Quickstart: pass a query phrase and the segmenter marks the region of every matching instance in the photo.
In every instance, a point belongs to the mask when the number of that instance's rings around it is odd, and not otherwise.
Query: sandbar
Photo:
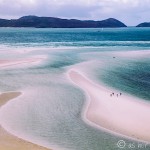
[[[150,143],[150,103],[125,93],[121,93],[121,94],[115,90],[115,92],[113,96],[112,94],[114,91],[106,87],[102,84],[102,85],[96,83],[87,78],[82,72],[74,69],[70,69],[67,74],[69,78],[75,85],[79,87],[85,92],[86,92],[87,98],[90,101],[87,109],[85,113],[85,116],[88,121],[103,129],[107,130],[109,132],[127,137],[131,138],[135,140],[146,142]]]

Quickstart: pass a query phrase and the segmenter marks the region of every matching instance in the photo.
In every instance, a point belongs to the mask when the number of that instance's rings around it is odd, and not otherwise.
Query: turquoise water
[[[130,57],[118,54],[120,52],[128,54],[132,51],[149,52],[150,44],[150,28],[133,28],[111,29],[59,29],[7,28],[0,28],[0,58],[10,59],[36,57],[47,57],[41,63],[33,65],[29,65],[6,68],[1,69],[0,74],[0,91],[22,91],[23,95],[14,100],[11,101],[0,110],[0,123],[14,134],[33,142],[48,147],[59,147],[60,149],[71,150],[118,150],[117,143],[120,139],[124,139],[129,144],[134,141],[120,137],[92,127],[84,122],[82,118],[84,104],[86,101],[85,93],[70,83],[66,76],[66,73],[69,68],[82,64],[81,70],[90,72],[91,76],[104,83],[115,88],[142,98],[145,100],[150,100],[150,69],[149,62],[150,64],[149,54],[147,54]],[[126,150],[131,149],[126,146]]]
[[[150,44],[150,35],[149,37],[150,28],[135,28],[103,29],[43,29],[23,28],[1,28],[0,30],[1,36],[0,40],[0,44],[10,45],[17,46],[31,46],[31,47],[35,46],[62,47],[69,47],[103,47],[101,46],[108,47],[117,47],[115,46],[128,47],[149,48]]]
[[[136,96],[144,99],[150,101],[150,62],[149,55],[144,58],[134,60],[122,61],[122,65],[120,65],[106,69],[107,74],[103,73],[100,77],[105,83],[109,85],[118,89],[120,89],[124,92],[126,92],[132,94]]]

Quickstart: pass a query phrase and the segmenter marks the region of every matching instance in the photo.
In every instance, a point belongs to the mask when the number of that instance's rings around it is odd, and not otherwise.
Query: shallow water
[[[150,100],[149,89],[150,85],[149,66],[149,56],[131,58],[120,56],[115,59],[111,56],[116,56],[114,52],[124,52],[134,50],[149,50],[150,42],[150,38],[148,35],[149,28],[143,29],[130,28],[122,29],[104,29],[103,31],[99,29],[17,29],[9,28],[5,29],[0,28],[1,35],[0,40],[1,47],[0,50],[0,58],[12,59],[34,57],[46,57],[41,63],[33,65],[29,64],[16,66],[17,67],[3,68],[0,72],[0,88],[1,92],[6,91],[22,91],[23,95],[11,101],[0,110],[0,123],[8,130],[20,137],[47,147],[59,147],[60,149],[79,150],[114,150],[118,149],[117,144],[118,140],[123,139],[127,142],[126,149],[130,149],[127,145],[131,143],[131,141],[92,127],[84,122],[81,116],[84,112],[83,110],[86,100],[85,94],[71,83],[68,79],[66,75],[67,70],[73,67],[78,67],[85,72],[87,72],[96,79],[102,81],[110,86],[146,99],[146,100]]]

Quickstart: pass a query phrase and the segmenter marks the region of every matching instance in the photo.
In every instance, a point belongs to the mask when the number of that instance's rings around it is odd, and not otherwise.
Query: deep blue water
[[[101,29],[45,29],[23,28],[0,28],[0,44],[12,45],[17,46],[43,46],[60,47],[64,46],[77,47],[99,47],[103,46],[110,47],[121,47],[119,46],[126,47],[146,48],[150,48],[150,28],[134,28],[130,27],[132,28]]]

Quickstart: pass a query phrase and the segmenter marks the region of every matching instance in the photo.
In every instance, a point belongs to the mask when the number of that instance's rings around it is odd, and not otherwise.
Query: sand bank
[[[106,129],[106,130],[111,132],[117,134],[133,138],[139,140],[143,141],[150,142],[150,133],[149,135],[150,127],[150,104],[144,101],[137,98],[137,99],[131,96],[127,95],[123,93],[120,96],[120,93],[115,91],[114,95],[111,95],[113,91],[108,88],[108,89],[105,87],[97,84],[88,79],[82,74],[79,72],[75,70],[71,70],[68,72],[68,76],[71,80],[73,82],[83,90],[86,92],[88,100],[89,99],[90,99],[90,103],[87,110],[85,115],[86,119],[98,126],[102,129]]]
[[[36,145],[31,143],[18,138],[8,133],[0,126],[0,150],[47,150],[49,149]],[[6,103],[10,100],[15,98],[19,96],[20,94],[21,96],[21,92],[10,92],[8,93],[4,93],[0,94],[0,107]]]
[[[14,60],[0,60],[0,66],[1,68],[4,67],[12,66],[16,65],[27,64],[40,62],[43,58],[30,58],[26,59],[20,59],[16,60],[18,59]]]
[[[20,94],[21,96],[21,92],[10,92],[8,93],[4,93],[0,94],[0,107],[6,103],[10,100],[15,98],[19,96]]]

